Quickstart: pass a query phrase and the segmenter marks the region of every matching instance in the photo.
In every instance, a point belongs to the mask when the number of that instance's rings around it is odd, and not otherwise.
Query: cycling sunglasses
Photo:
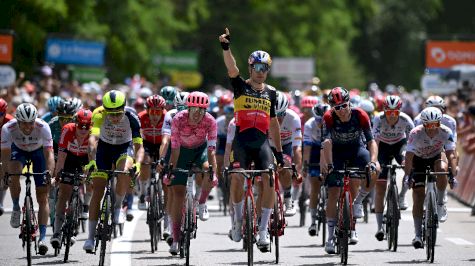
[[[333,107],[336,111],[347,108],[349,105],[348,103],[342,103],[344,104],[337,105]]]
[[[124,111],[108,111],[107,114],[111,116],[120,116],[124,114]]]
[[[264,73],[269,71],[270,69],[270,67],[266,64],[256,63],[258,64],[253,64],[252,67],[256,72],[259,72]]]
[[[439,128],[440,126],[440,122],[432,122],[428,123],[425,123],[423,124],[426,129],[432,129]]]
[[[3,116],[7,113],[4,112],[0,112],[0,116]]]
[[[282,113],[277,113],[276,116],[279,117],[285,117],[286,116],[286,112],[280,112]]]
[[[199,112],[200,114],[204,114],[206,111],[206,109],[194,106],[192,107],[190,107],[188,108],[190,113],[193,112],[193,113],[195,112]]]
[[[91,126],[91,124],[77,124],[77,127],[80,129],[87,130],[85,129],[89,130]]]
[[[389,116],[399,116],[400,112],[399,110],[391,110],[387,109],[389,110],[384,110],[384,113]]]

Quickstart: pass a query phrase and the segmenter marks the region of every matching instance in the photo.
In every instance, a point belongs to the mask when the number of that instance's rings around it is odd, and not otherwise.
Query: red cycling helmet
[[[343,103],[348,102],[350,97],[348,92],[345,88],[341,87],[335,87],[330,91],[328,95],[328,99],[329,103],[333,106],[342,104]]]
[[[8,103],[2,98],[0,98],[0,112],[5,113],[7,109],[8,105]]]
[[[301,108],[313,108],[318,102],[318,98],[314,96],[304,96],[302,99],[300,104]]]
[[[153,96],[149,96],[146,100],[145,106],[147,109],[154,108],[164,108],[166,104],[166,103],[165,99],[161,96],[157,95],[151,95]]]
[[[187,99],[187,106],[190,107],[208,108],[210,103],[208,95],[205,93],[197,91],[193,91],[195,92],[190,93]]]
[[[75,116],[76,116],[76,122],[77,124],[86,125],[90,125],[92,120],[92,113],[90,110],[86,109],[82,109],[78,110]]]
[[[233,98],[231,94],[226,93],[224,94],[223,95],[219,97],[218,104],[222,106],[228,105],[232,103],[233,102]]]

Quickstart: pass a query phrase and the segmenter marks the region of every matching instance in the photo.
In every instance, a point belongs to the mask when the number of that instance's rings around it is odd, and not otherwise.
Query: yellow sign
[[[171,81],[172,84],[176,84],[178,85],[180,84],[188,88],[195,88],[199,87],[202,83],[203,79],[201,73],[194,71],[170,71]]]

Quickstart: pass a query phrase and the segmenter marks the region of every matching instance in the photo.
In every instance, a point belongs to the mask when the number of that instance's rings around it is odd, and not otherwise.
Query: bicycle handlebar
[[[391,164],[389,165],[381,165],[381,168],[394,169],[404,169],[405,166],[403,165]]]
[[[283,167],[280,168],[282,169],[287,169],[292,170],[292,179],[296,179],[297,177],[297,173],[296,166],[293,162],[291,166]]]
[[[208,170],[204,170],[200,168],[198,168],[198,166],[193,164],[191,165],[190,169],[177,168],[173,168],[173,164],[169,164],[167,169],[166,172],[167,173],[169,174],[173,172],[177,172],[186,173],[188,176],[190,173],[195,174],[204,174],[209,173],[209,178],[212,182],[213,181],[214,175],[214,171],[212,166],[210,165]]]
[[[246,178],[247,179],[252,179],[258,175],[267,173],[268,174],[270,175],[269,182],[270,186],[273,187],[274,180],[273,179],[273,169],[261,170],[229,170],[229,168],[227,167],[225,167],[224,172],[224,176],[227,178],[229,174],[240,174]]]
[[[27,176],[42,175],[44,176],[44,180],[46,184],[50,184],[51,180],[51,174],[49,170],[45,170],[44,172],[32,173],[34,172],[18,173],[10,173],[6,172],[4,178],[5,182],[9,183],[8,182],[8,178],[11,176]]]
[[[365,170],[361,170],[360,168],[354,167],[347,167],[345,163],[343,170],[332,170],[332,172],[333,172],[349,176],[355,174],[362,175],[364,174],[365,176],[366,182],[366,186],[368,189],[370,181],[371,170],[369,166],[365,166]]]

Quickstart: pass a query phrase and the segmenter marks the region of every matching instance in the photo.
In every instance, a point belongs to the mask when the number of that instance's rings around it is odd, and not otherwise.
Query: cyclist
[[[162,139],[161,133],[163,125],[164,118],[167,111],[165,109],[165,100],[162,96],[156,95],[152,95],[146,99],[145,104],[146,109],[138,114],[141,124],[141,129],[145,154],[144,163],[150,163],[153,155],[157,153],[157,160],[159,157],[159,152]],[[145,197],[147,189],[147,185],[150,179],[150,165],[142,165],[139,182],[140,188],[140,194],[138,206],[139,210],[146,210],[147,208],[145,201]]]
[[[391,164],[394,158],[399,164],[403,165],[405,155],[407,139],[410,132],[414,127],[412,119],[406,114],[400,111],[402,104],[400,97],[395,95],[388,95],[385,100],[383,112],[375,116],[374,120],[373,135],[378,145],[378,160],[381,165],[387,165]],[[383,241],[385,234],[383,224],[384,199],[387,185],[388,169],[383,167],[376,183],[375,190],[375,211],[378,229],[375,236],[378,241]]]
[[[317,215],[317,206],[320,190],[321,183],[320,178],[320,168],[315,165],[320,163],[321,143],[323,139],[323,116],[330,108],[329,104],[319,103],[312,108],[314,117],[309,119],[305,124],[303,147],[303,159],[305,163],[303,173],[304,177],[310,176],[311,189],[310,192],[310,202],[309,206],[311,215],[311,224],[308,230],[309,236],[315,236],[317,232],[317,227],[316,223]]]
[[[377,160],[378,152],[378,148],[371,131],[370,121],[368,115],[361,108],[350,107],[349,100],[349,94],[347,90],[341,87],[335,87],[330,92],[328,96],[329,102],[332,107],[331,111],[326,112],[323,117],[324,123],[324,142],[322,143],[324,156],[323,161],[327,163],[321,169],[326,175],[326,182],[328,185],[328,199],[327,208],[328,240],[325,246],[326,253],[334,254],[333,232],[336,221],[336,203],[340,193],[340,188],[342,185],[342,175],[330,173],[333,169],[342,170],[345,162],[348,161],[350,167],[356,167],[363,168],[369,165],[372,170],[371,179],[368,189],[364,185],[355,198],[360,182],[359,178],[352,179],[350,184],[351,188],[351,196],[355,199],[353,207],[353,218],[360,218],[363,216],[362,201],[368,194],[373,187],[377,177],[376,170],[379,170],[379,165]],[[353,220],[350,240],[349,244],[356,244],[358,239]],[[363,136],[366,142],[366,146],[363,140]]]
[[[161,162],[168,163],[170,157],[171,151],[170,141],[172,120],[176,113],[183,110],[187,108],[186,104],[189,93],[184,91],[176,93],[174,101],[174,105],[176,108],[169,110],[165,115],[165,116],[162,128],[162,142],[160,148],[160,156]],[[172,195],[169,191],[168,186],[163,186],[164,190],[164,194],[165,206],[166,214],[164,218],[164,227],[163,236],[169,245],[173,243],[170,230],[171,228],[169,225],[171,224],[170,211],[172,199]]]
[[[302,144],[302,134],[300,117],[293,111],[289,109],[289,101],[285,94],[281,92],[277,92],[276,110],[275,110],[280,126],[280,134],[284,159],[286,166],[290,166],[291,162],[295,163],[298,174],[298,178],[294,181],[299,185],[302,181],[301,175],[302,163],[302,152],[301,148]],[[287,169],[279,170],[279,180],[284,190],[285,216],[292,216],[296,214],[296,210],[294,206],[294,201],[291,197],[291,190],[292,186],[291,171]],[[271,138],[270,143],[272,151],[276,153],[276,146]]]
[[[452,176],[456,176],[456,171],[457,161],[455,155],[455,143],[453,133],[450,129],[441,123],[442,117],[442,113],[437,107],[427,107],[420,114],[422,124],[415,127],[410,133],[408,140],[405,158],[405,182],[409,188],[413,187],[413,214],[415,233],[415,237],[412,242],[415,249],[423,248],[422,235],[422,226],[423,206],[425,194],[425,176],[419,175],[412,177],[412,172],[425,172],[428,165],[432,170],[439,171],[447,171],[447,162],[441,159],[444,151],[452,171]],[[436,182],[437,192],[437,213],[442,214],[442,210],[446,212],[445,206],[443,202],[444,192],[448,180],[451,188],[457,183],[454,177],[449,179],[445,176],[438,176]],[[440,222],[444,222],[447,218],[446,213],[444,221],[439,217]]]
[[[174,105],[174,100],[177,93],[177,88],[172,86],[163,86],[160,91],[160,95],[165,99],[166,103],[165,108],[166,110],[170,110],[173,109]]]
[[[229,47],[230,43],[229,31],[226,27],[226,33],[219,36],[219,40],[223,49],[224,60],[234,91],[234,99],[236,126],[236,134],[233,144],[233,156],[232,168],[237,169],[248,168],[253,160],[256,170],[262,170],[271,168],[275,169],[274,160],[268,139],[268,135],[273,139],[276,146],[276,158],[278,165],[283,166],[284,162],[280,136],[280,127],[275,113],[276,99],[276,89],[265,83],[272,61],[270,55],[264,51],[255,51],[248,57],[248,70],[251,78],[244,80],[241,76],[235,60]],[[259,239],[256,244],[263,253],[269,251],[270,240],[268,230],[268,224],[274,203],[275,197],[274,188],[269,185],[269,174],[262,174],[263,192],[261,196],[262,202],[261,220],[259,226]],[[238,174],[233,174],[231,178],[231,196],[236,217],[232,235],[234,241],[239,242],[242,237],[243,190],[244,178]]]
[[[57,156],[58,152],[58,146],[63,126],[73,121],[73,117],[77,110],[77,105],[74,104],[73,101],[61,101],[57,108],[57,116],[53,117],[48,123],[53,137],[53,140],[55,156]]]
[[[210,164],[216,170],[216,160],[215,155],[217,132],[216,122],[212,115],[206,112],[209,105],[209,100],[208,95],[202,92],[194,91],[188,96],[187,101],[188,110],[183,110],[175,115],[172,122],[171,146],[172,150],[171,153],[170,164],[175,168],[188,169],[190,162],[198,167],[208,169]],[[173,242],[169,251],[173,256],[178,253],[178,247],[182,217],[182,210],[185,199],[187,177],[186,173],[178,172],[174,173],[172,168],[171,171],[172,175],[170,178],[171,182],[170,184],[173,201],[171,203],[170,213],[172,217],[172,226]],[[199,215],[200,220],[205,221],[209,219],[209,215],[206,204],[206,201],[211,190],[217,184],[217,181],[214,175],[212,183],[209,179],[209,174],[199,175],[196,180],[198,188],[196,194],[198,199]]]
[[[41,119],[48,123],[53,117],[57,116],[57,108],[63,100],[60,96],[54,96],[50,98],[49,98],[47,102],[48,109],[49,111],[42,116]]]
[[[1,154],[4,176],[6,172],[16,173],[22,170],[27,159],[33,161],[33,171],[38,173],[47,170],[53,172],[55,163],[54,161],[53,146],[51,132],[46,122],[38,118],[37,110],[35,106],[29,103],[23,103],[16,108],[15,119],[11,120],[2,127],[1,138]],[[38,217],[39,229],[40,233],[38,245],[40,255],[46,255],[48,248],[45,242],[48,217],[49,213],[48,202],[48,185],[45,184],[42,176],[35,175],[36,197],[39,206]],[[12,176],[10,183],[10,190],[13,203],[13,209],[10,224],[13,228],[19,228],[21,221],[21,212],[19,202],[20,193],[21,189],[19,176]]]
[[[0,98],[0,128],[11,120],[14,119],[11,115],[6,113],[7,111],[8,103],[2,98]],[[4,203],[4,198],[6,194],[6,190],[8,189],[8,184],[4,184],[3,182],[0,182],[0,216],[2,216],[4,212],[3,201]],[[2,167],[0,164],[0,173],[4,172]],[[2,179],[1,181],[3,181],[3,177]]]
[[[435,95],[436,96],[429,96],[425,103],[425,107],[435,107],[439,109],[442,113],[441,124],[445,125],[451,130],[453,134],[454,142],[457,143],[457,124],[455,119],[447,114],[446,113],[446,105],[444,99],[439,96]],[[445,221],[447,218],[446,207],[442,207],[438,213],[440,219]],[[407,206],[407,202],[405,200],[405,194],[408,188],[403,186],[400,196],[400,201]],[[422,125],[421,115],[420,114],[414,118],[415,125]],[[443,187],[440,192],[444,191],[444,206],[447,201],[447,195],[446,186]],[[456,158],[458,158],[457,150],[454,150]],[[448,158],[443,157],[442,158],[446,163]]]
[[[89,148],[93,158],[85,168],[89,169],[93,167],[97,169],[91,175],[93,182],[93,192],[90,204],[89,215],[88,238],[82,248],[89,253],[94,249],[94,238],[100,210],[100,203],[104,193],[104,189],[107,183],[108,175],[100,170],[109,170],[113,168],[117,170],[127,171],[134,166],[136,167],[136,172],[140,172],[140,164],[143,159],[144,153],[142,145],[143,141],[140,134],[140,121],[132,108],[126,106],[126,97],[123,92],[115,90],[111,90],[104,95],[102,99],[102,105],[94,110],[92,118],[92,124],[91,135],[89,139]],[[121,207],[124,198],[131,181],[131,176],[119,173],[115,191],[114,224],[124,224],[125,216]]]
[[[61,243],[61,229],[65,219],[65,209],[67,201],[71,198],[73,181],[68,177],[64,177],[60,176],[62,171],[73,173],[77,172],[82,173],[83,168],[92,158],[88,152],[88,143],[90,132],[92,116],[92,112],[86,109],[80,109],[75,115],[75,122],[67,124],[63,127],[59,143],[59,149],[57,162],[54,173],[55,183],[60,183],[56,207],[54,231],[50,242],[53,248],[59,248]],[[88,206],[88,200],[85,199],[84,205]],[[73,245],[75,242],[74,236],[71,240]]]

